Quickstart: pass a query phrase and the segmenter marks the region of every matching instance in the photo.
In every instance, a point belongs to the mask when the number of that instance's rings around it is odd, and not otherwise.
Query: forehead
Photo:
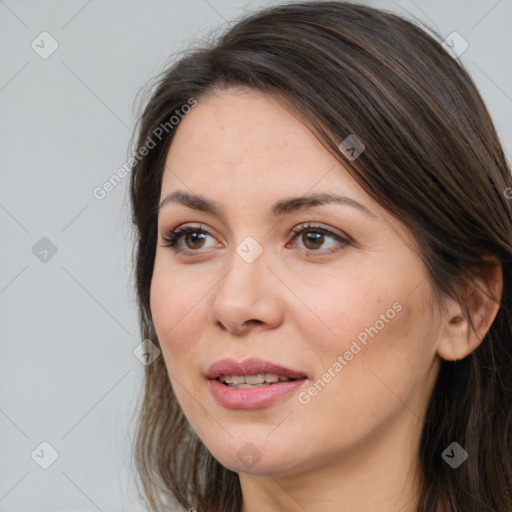
[[[273,206],[288,198],[298,198],[313,194],[336,194],[358,202],[373,214],[373,220],[400,234],[402,238],[411,239],[411,234],[405,225],[377,202],[363,189],[345,168],[320,142],[304,122],[272,97],[250,90],[226,90],[199,100],[198,104],[179,122],[168,153],[162,180],[160,201],[176,191],[200,196],[214,202],[237,221],[248,216],[268,215]]]
[[[227,159],[238,158],[249,155],[256,160],[262,160],[274,156],[293,156],[295,150],[300,147],[303,153],[310,152],[314,147],[317,151],[323,149],[304,123],[297,119],[272,97],[252,92],[239,92],[230,90],[199,100],[198,105],[186,116],[178,127],[171,149],[172,153],[179,153],[180,146],[194,144],[197,155]]]
[[[344,168],[321,144],[303,121],[297,118],[273,97],[250,90],[230,89],[202,99],[180,123],[176,131],[166,159],[162,190],[187,185],[194,188],[207,186],[208,190],[227,186],[240,188],[247,187],[263,192],[270,188],[284,187],[292,192],[304,194],[314,186],[330,187],[343,185],[341,192],[364,193]]]

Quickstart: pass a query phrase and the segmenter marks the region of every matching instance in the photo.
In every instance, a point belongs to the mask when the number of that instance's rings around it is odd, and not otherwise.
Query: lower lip
[[[232,409],[254,409],[266,407],[283,397],[292,393],[302,386],[307,379],[302,379],[276,383],[270,385],[251,388],[235,388],[229,387],[214,379],[209,380],[211,391],[214,397],[222,406]]]

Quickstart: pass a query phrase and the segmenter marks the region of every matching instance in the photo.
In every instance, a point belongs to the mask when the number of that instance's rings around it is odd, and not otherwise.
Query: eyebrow
[[[271,208],[271,212],[273,216],[283,216],[294,212],[301,211],[321,205],[334,204],[349,206],[354,208],[369,216],[375,217],[375,215],[363,205],[352,198],[331,193],[315,193],[299,197],[285,198],[274,203]],[[212,214],[221,217],[224,215],[224,210],[218,203],[198,195],[182,191],[174,191],[166,196],[160,203],[158,207],[159,212],[165,206],[171,203],[175,203],[180,204],[192,209]]]

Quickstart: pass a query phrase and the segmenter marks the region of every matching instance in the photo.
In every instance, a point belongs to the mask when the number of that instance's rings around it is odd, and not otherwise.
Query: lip
[[[288,377],[292,379],[301,379],[307,377],[306,373],[296,370],[290,369],[280,365],[267,361],[255,358],[250,358],[238,363],[233,359],[223,359],[212,364],[206,374],[206,378],[211,379],[215,379],[222,375],[253,375],[266,373],[267,374],[275,374]]]
[[[230,359],[220,360],[211,365],[206,374],[213,397],[223,406],[230,409],[255,409],[265,407],[294,392],[308,380],[308,376],[303,372],[264,360],[252,358],[241,362]],[[231,388],[216,380],[221,375],[254,375],[263,373],[280,375],[297,380],[280,382],[266,386],[251,388]]]

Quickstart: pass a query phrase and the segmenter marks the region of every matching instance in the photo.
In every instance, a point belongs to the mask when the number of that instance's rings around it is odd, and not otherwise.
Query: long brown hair
[[[490,116],[468,73],[435,39],[413,23],[385,11],[345,2],[317,1],[270,7],[242,19],[215,41],[186,53],[158,77],[138,123],[136,151],[154,140],[155,144],[146,155],[133,161],[130,188],[133,220],[137,239],[134,267],[142,337],[159,344],[152,321],[149,297],[157,240],[157,211],[165,159],[177,127],[169,125],[169,116],[214,91],[242,85],[276,97],[306,124],[328,151],[342,163],[367,193],[412,230],[436,292],[454,297],[464,306],[459,285],[474,281],[485,263],[481,255],[492,255],[502,263],[504,284],[499,312],[479,348],[458,362],[443,361],[423,427],[419,457],[423,479],[418,511],[512,511],[512,339],[511,306],[512,213],[506,190],[512,192],[510,170]],[[174,395],[162,356],[145,369],[145,388],[138,419],[134,454],[144,494],[152,511],[164,511],[174,502],[208,512],[239,512],[242,500],[238,476],[215,460],[189,426]],[[470,454],[467,460],[454,471],[440,455],[455,440]],[[339,151],[339,143],[354,133],[367,148],[355,161]]]

